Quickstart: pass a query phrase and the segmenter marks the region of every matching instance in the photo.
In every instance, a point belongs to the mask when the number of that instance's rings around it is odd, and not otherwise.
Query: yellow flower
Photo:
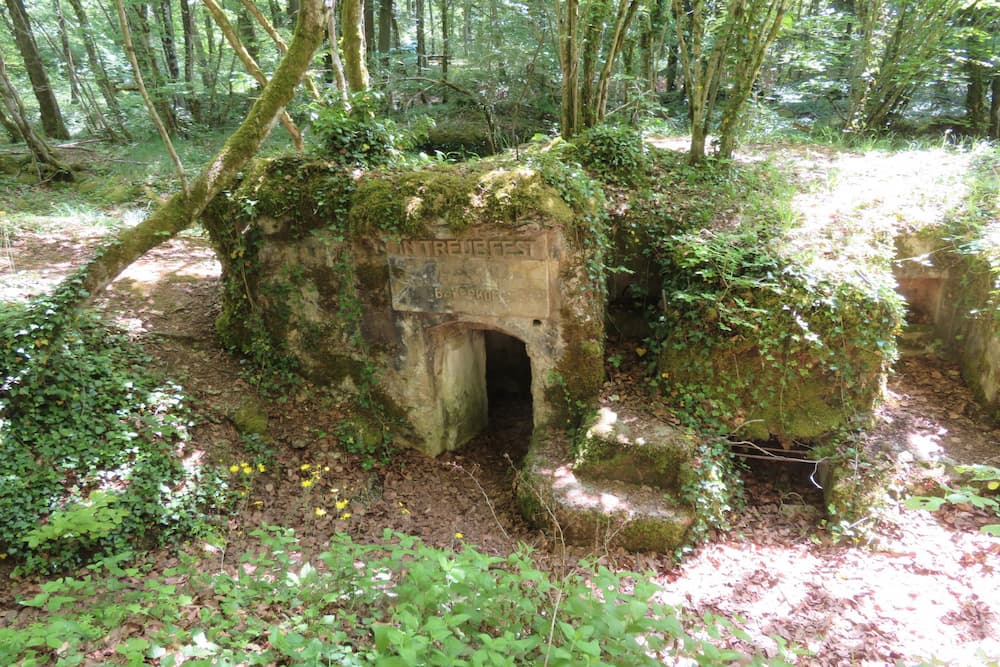
[[[259,463],[257,465],[257,469],[259,473],[264,473],[266,470],[265,464]]]
[[[238,472],[240,468],[238,464],[234,464],[229,467],[229,471],[233,473],[234,473]]]
[[[335,505],[336,509],[341,510],[348,506],[349,502],[349,501],[345,499],[343,500],[338,500]]]
[[[340,520],[346,520],[350,518],[351,518],[352,514],[349,512],[345,512],[340,516]]]
[[[455,538],[460,540],[464,538],[464,534],[460,532],[456,532],[454,536],[455,536]]]
[[[315,516],[320,517],[327,515],[327,511],[324,508],[320,507],[315,507],[314,512]]]
[[[309,470],[311,468],[311,464],[307,463],[305,463],[300,466],[300,470],[305,471]]]
[[[313,480],[304,480],[300,483],[302,488],[308,488],[312,486],[313,484]]]
[[[244,465],[242,468],[242,472],[244,475],[248,475],[252,474],[253,470],[249,465]]]
[[[7,558],[7,554],[5,553],[0,553],[0,560],[3,560]]]
[[[411,511],[405,507],[401,509],[401,513],[404,515],[408,515],[411,514]]]

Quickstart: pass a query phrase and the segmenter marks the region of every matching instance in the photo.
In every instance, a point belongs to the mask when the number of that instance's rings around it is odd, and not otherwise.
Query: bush
[[[626,126],[601,125],[588,130],[575,140],[577,156],[582,165],[606,182],[629,186],[638,185],[647,178],[650,167],[646,147],[641,132],[634,128]]]
[[[65,315],[58,297],[38,300],[25,308],[6,307],[0,317],[0,436],[0,552],[19,560],[23,571],[53,571],[86,563],[93,557],[161,544],[204,529],[204,514],[223,500],[223,485],[214,473],[183,465],[179,455],[188,440],[189,417],[179,385],[155,383],[142,368],[149,362],[123,335],[108,331],[93,315]]]
[[[338,101],[323,103],[314,103],[309,106],[311,125],[317,143],[316,151],[319,157],[349,167],[369,168],[388,164],[426,138],[429,120],[419,122],[411,129],[401,127],[394,121],[376,113],[377,97],[374,93],[366,92],[352,95],[349,107]]]

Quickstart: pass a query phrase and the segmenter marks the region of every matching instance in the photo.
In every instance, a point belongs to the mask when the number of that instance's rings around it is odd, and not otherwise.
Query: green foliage
[[[427,130],[432,122],[428,119],[417,123],[411,128],[404,128],[378,111],[378,95],[370,91],[353,94],[348,107],[338,100],[321,103],[312,103],[308,108],[313,133],[317,142],[316,151],[319,156],[343,166],[369,168],[396,162],[406,150],[410,150],[426,138]]]
[[[628,248],[652,260],[659,271],[662,299],[653,316],[653,335],[647,343],[651,386],[665,390],[693,421],[725,433],[743,427],[742,435],[765,439],[771,434],[815,438],[867,410],[884,367],[894,357],[894,337],[903,313],[900,299],[889,290],[843,282],[812,273],[803,263],[781,252],[781,234],[792,219],[784,202],[791,190],[780,185],[783,176],[760,166],[745,168],[710,163],[696,168],[674,165],[665,160],[657,164],[657,180],[665,185],[656,193],[640,193],[618,226],[628,234]],[[683,203],[683,194],[692,189],[700,191],[694,205]]]
[[[600,182],[590,177],[575,158],[572,145],[558,139],[550,142],[536,143],[525,157],[526,164],[538,172],[546,183],[555,188],[564,202],[572,208],[574,215],[571,237],[579,248],[585,251],[588,275],[595,291],[603,291],[607,272],[606,259],[610,255],[611,245],[605,192]]]
[[[576,154],[581,164],[602,180],[610,183],[628,186],[635,186],[645,181],[649,172],[648,150],[641,132],[634,127],[626,126],[600,125],[586,131],[574,139]]]
[[[956,466],[956,472],[963,476],[963,483],[956,487],[942,485],[942,496],[912,496],[905,501],[905,506],[910,509],[937,511],[946,504],[971,506],[981,510],[991,510],[1000,518],[1000,468],[980,464],[972,465]],[[982,526],[980,531],[1000,537],[1000,523]]]
[[[389,461],[394,451],[392,430],[380,421],[384,416],[385,410],[380,408],[380,404],[374,404],[373,409],[375,416],[371,418],[361,415],[340,422],[335,429],[336,436],[345,450],[360,457],[362,466],[367,470],[374,468],[378,464],[384,464]]]
[[[184,465],[179,456],[189,439],[190,418],[180,386],[156,383],[143,368],[149,361],[123,335],[107,330],[93,315],[66,315],[63,307],[76,282],[72,281],[62,291],[22,307],[6,307],[0,317],[0,432],[0,551],[18,560],[24,571],[52,571],[88,562],[90,558],[174,541],[206,529],[210,511],[225,499],[224,486],[215,473]]]
[[[319,664],[359,666],[552,664],[557,665],[659,665],[669,658],[700,664],[786,664],[781,657],[769,660],[716,646],[734,637],[749,639],[735,624],[711,615],[695,619],[653,600],[659,588],[643,575],[584,564],[561,579],[538,569],[525,549],[505,557],[489,556],[468,547],[457,553],[427,547],[414,537],[386,533],[382,544],[360,545],[341,533],[333,536],[329,549],[315,557],[316,565],[302,559],[297,538],[289,529],[267,528],[253,533],[260,543],[231,574],[188,560],[155,576],[109,558],[81,578],[63,578],[44,584],[39,594],[20,603],[49,612],[40,620],[0,629],[0,663],[35,664],[58,656],[62,664],[76,664],[97,649],[111,650],[134,665],[152,659],[161,664]],[[146,631],[125,640],[113,631],[127,623]],[[784,656],[795,655],[778,637]],[[213,600],[211,607],[197,601]]]

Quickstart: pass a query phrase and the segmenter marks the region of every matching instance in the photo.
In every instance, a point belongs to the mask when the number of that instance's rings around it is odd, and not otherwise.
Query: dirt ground
[[[242,513],[230,523],[228,553],[237,560],[247,532],[264,522],[294,527],[308,549],[322,549],[331,533],[343,531],[360,540],[377,540],[387,528],[418,535],[430,544],[445,547],[466,543],[490,553],[509,553],[519,541],[534,545],[540,560],[554,565],[590,554],[609,566],[648,572],[662,587],[662,600],[699,614],[710,612],[739,621],[756,649],[775,656],[782,641],[809,649],[798,665],[981,664],[1000,661],[1000,540],[976,532],[990,517],[962,507],[932,513],[903,509],[904,487],[938,474],[930,462],[946,457],[958,462],[1000,465],[1000,434],[962,384],[956,367],[931,354],[902,358],[889,380],[888,396],[868,437],[893,468],[894,480],[860,543],[835,539],[821,526],[821,496],[809,483],[810,466],[799,464],[750,465],[745,474],[747,506],[734,517],[734,529],[716,535],[676,565],[668,554],[631,554],[599,547],[563,550],[521,520],[513,500],[514,463],[523,451],[531,426],[514,405],[496,418],[492,429],[464,449],[432,460],[407,449],[396,454],[388,464],[366,471],[355,457],[342,451],[332,435],[347,399],[305,387],[269,402],[270,429],[278,465],[252,480]],[[240,463],[239,436],[227,415],[252,389],[242,377],[240,362],[219,347],[212,324],[218,312],[218,267],[204,237],[189,233],[159,247],[128,269],[100,300],[97,307],[145,346],[159,369],[186,388],[198,420],[192,441],[221,463]],[[0,297],[25,297],[45,289],[85,258],[97,237],[24,233],[10,240],[0,258]],[[617,373],[608,392],[624,395],[638,391],[628,373]],[[18,595],[16,583],[0,599],[7,608]]]

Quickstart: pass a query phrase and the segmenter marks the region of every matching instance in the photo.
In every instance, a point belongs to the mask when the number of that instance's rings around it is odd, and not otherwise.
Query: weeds
[[[136,664],[153,659],[161,665],[258,664],[401,665],[661,665],[665,659],[687,659],[696,664],[788,664],[721,648],[707,638],[749,640],[734,624],[716,617],[691,619],[677,609],[656,602],[657,586],[642,575],[587,564],[560,578],[538,570],[526,548],[506,557],[489,556],[467,546],[455,553],[428,547],[412,536],[386,533],[380,544],[360,545],[341,533],[333,536],[329,549],[318,555],[315,564],[302,560],[298,539],[291,530],[269,527],[254,532],[258,545],[233,572],[206,571],[205,563],[183,556],[180,564],[156,574],[107,558],[79,577],[65,577],[44,584],[40,593],[20,603],[46,611],[45,619],[0,630],[0,662],[6,664],[77,663],[97,652]]]

